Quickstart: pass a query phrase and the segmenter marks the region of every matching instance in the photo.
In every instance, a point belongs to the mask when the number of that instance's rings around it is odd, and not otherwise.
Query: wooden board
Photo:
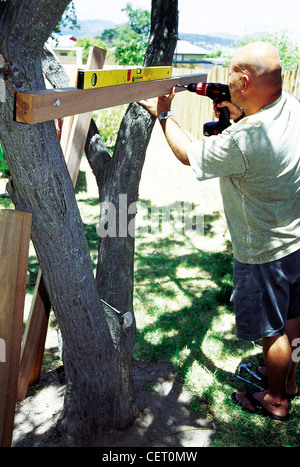
[[[21,353],[17,393],[17,400],[20,401],[25,399],[28,387],[38,382],[43,359],[45,342],[47,333],[49,316],[51,307],[51,304],[41,275],[41,271],[39,270],[34,293],[32,300],[31,307],[24,334]]]
[[[68,88],[16,93],[16,120],[19,122],[33,124],[73,115],[89,112],[95,110],[133,102],[143,99],[164,95],[169,93],[172,87],[176,86],[176,84],[188,84],[192,82],[206,81],[206,74],[194,74],[153,81],[130,84],[126,84],[95,89],[79,90],[75,88]],[[185,90],[185,88],[176,88],[176,92],[180,92]]]
[[[92,111],[90,112],[83,113],[74,116],[72,123],[67,145],[63,150],[68,169],[74,186],[75,187],[78,175],[81,160],[92,116]],[[87,65],[87,69],[102,68],[104,65],[106,54],[106,50],[94,46],[90,50]]]
[[[12,437],[16,398],[22,333],[28,262],[29,246],[31,227],[31,214],[23,212],[11,210],[0,210],[0,279],[1,287],[0,310],[0,335],[5,343],[5,362],[0,362],[0,447],[10,446]]]

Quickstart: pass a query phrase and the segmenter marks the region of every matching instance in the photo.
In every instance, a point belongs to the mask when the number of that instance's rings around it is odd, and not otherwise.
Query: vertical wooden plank
[[[15,408],[22,333],[24,305],[25,298],[30,236],[31,228],[31,214],[23,212],[11,210],[0,210],[0,279],[1,287],[0,310],[0,332],[1,338],[5,343],[6,349],[5,362],[0,362],[0,446],[7,447],[11,445]]]
[[[60,141],[61,146],[64,156],[66,153],[70,136],[70,134],[73,122],[74,116],[67,116],[69,117],[64,117],[62,124],[61,138]],[[77,81],[78,67],[74,66],[72,69],[69,85],[71,87],[76,87],[77,85]]]
[[[68,144],[65,153],[65,157],[68,168],[74,186],[75,186],[86,139],[92,116],[92,112],[85,112],[87,113],[75,115],[73,121]],[[99,69],[103,68],[106,55],[106,50],[93,46],[90,50],[87,65],[87,69]]]
[[[22,344],[17,393],[17,400],[20,401],[25,399],[28,387],[34,384],[39,380],[43,357],[51,305],[41,274],[41,270],[39,270],[34,293]]]
[[[293,73],[295,74],[294,87],[290,92],[292,92],[299,100],[300,98],[300,67],[298,64],[297,70]]]

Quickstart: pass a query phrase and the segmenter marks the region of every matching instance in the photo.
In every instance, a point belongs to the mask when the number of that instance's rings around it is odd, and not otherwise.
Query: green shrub
[[[119,129],[122,119],[125,113],[127,106],[123,104],[122,106],[118,106],[100,110],[95,114],[93,116],[100,134],[110,154],[112,155],[114,150],[115,145]]]
[[[5,158],[2,147],[0,145],[0,173],[7,175],[9,175],[9,170],[8,165]]]

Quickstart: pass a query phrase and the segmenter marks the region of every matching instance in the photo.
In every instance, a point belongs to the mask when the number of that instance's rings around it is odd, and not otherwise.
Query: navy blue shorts
[[[234,259],[234,287],[231,300],[234,304],[236,319],[236,331],[239,338],[247,340],[255,340],[265,337],[279,336],[286,333],[286,321],[300,315],[300,250],[297,251],[283,258],[268,263],[260,264],[243,264]]]

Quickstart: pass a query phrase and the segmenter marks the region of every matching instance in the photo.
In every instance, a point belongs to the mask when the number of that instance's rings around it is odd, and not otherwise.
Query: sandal
[[[257,415],[267,416],[275,420],[282,421],[287,421],[289,418],[289,414],[282,416],[275,415],[263,406],[261,404],[257,399],[255,399],[253,395],[255,391],[244,392],[244,397],[250,402],[254,409],[255,410],[252,410],[242,405],[236,398],[236,392],[235,392],[231,395],[233,402],[243,408],[244,410],[253,414],[259,414]]]

